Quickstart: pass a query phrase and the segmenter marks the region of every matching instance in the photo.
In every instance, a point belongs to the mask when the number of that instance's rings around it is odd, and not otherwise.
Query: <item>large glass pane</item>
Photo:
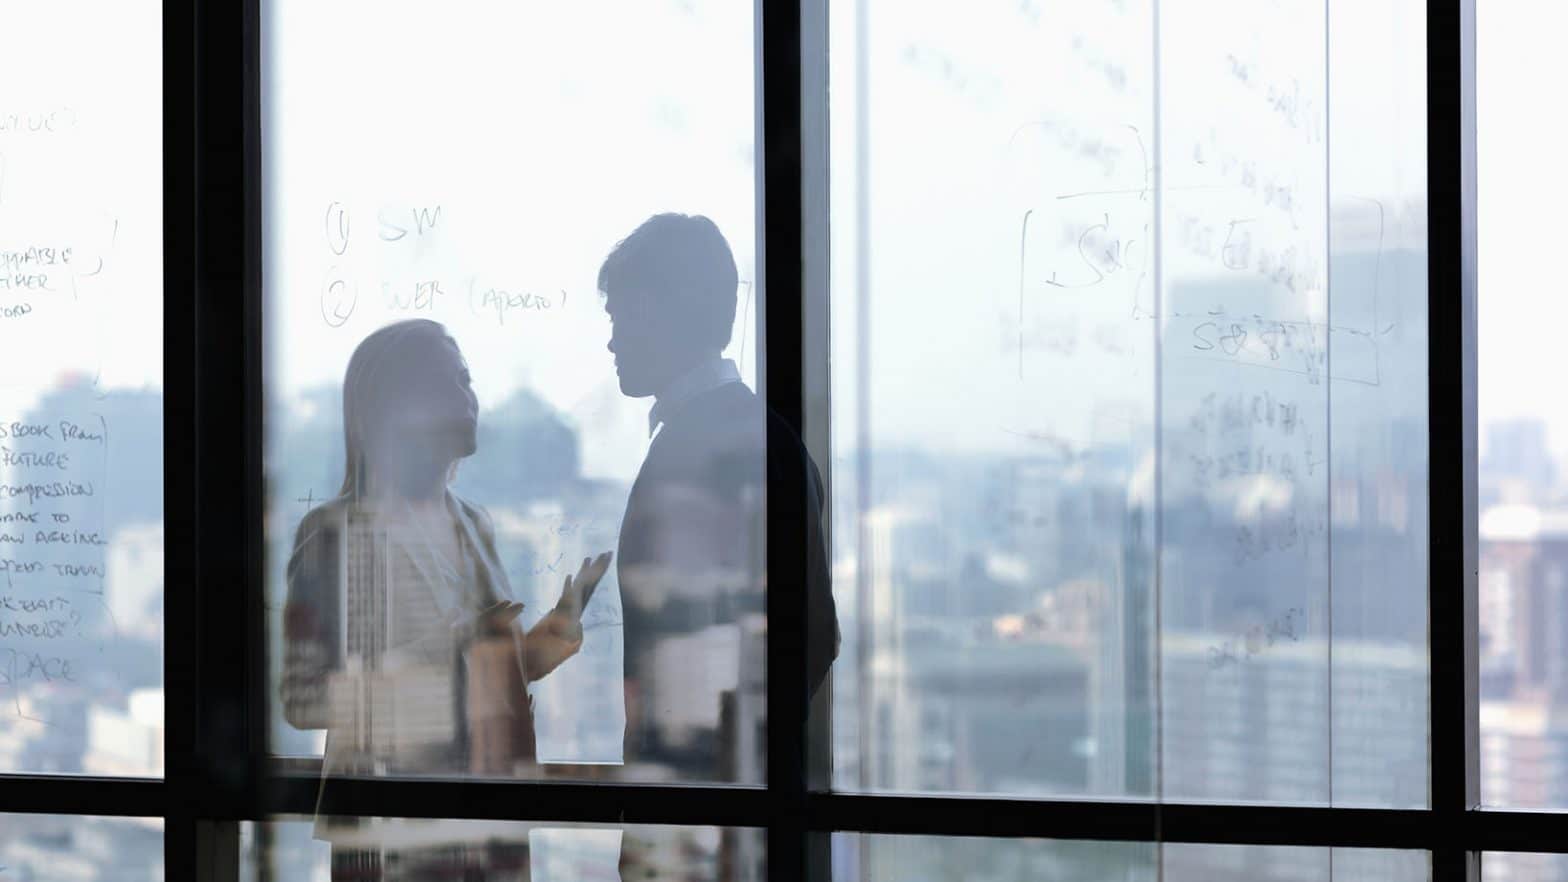
[[[1482,855],[1482,882],[1557,882],[1568,877],[1568,856],[1556,854],[1505,852],[1487,852]]]
[[[1481,797],[1486,804],[1530,808],[1568,808],[1568,528],[1568,490],[1563,465],[1568,449],[1568,406],[1555,402],[1546,380],[1565,364],[1553,332],[1561,308],[1532,266],[1557,247],[1553,230],[1558,196],[1568,197],[1568,184],[1551,175],[1542,180],[1533,171],[1552,159],[1565,131],[1562,122],[1530,110],[1519,98],[1539,82],[1538,70],[1526,60],[1553,47],[1549,34],[1568,22],[1568,11],[1556,5],[1536,13],[1519,1],[1479,5],[1476,26],[1478,272],[1479,574]]]
[[[7,364],[0,374],[0,771],[155,776],[163,773],[162,625],[163,621],[162,150],[161,3],[64,0],[6,8],[6,30],[17,37],[0,57],[0,216],[0,350]]]
[[[416,880],[462,879],[466,882],[630,882],[634,880],[677,879],[693,882],[761,882],[767,878],[764,831],[744,828],[649,826],[611,826],[483,821],[330,818],[317,822],[284,819],[242,826],[240,879],[249,882],[277,880],[399,879]]]
[[[1431,879],[1430,855],[1422,851],[1335,848],[1264,846],[1231,846],[1182,843],[1165,845],[1161,848],[1162,878],[1174,882],[1309,882],[1423,882]]]
[[[764,480],[803,482],[809,465],[799,447],[768,452],[763,404],[753,391],[759,374],[752,4],[744,3],[447,4],[439,11],[354,0],[270,0],[263,5],[268,540],[278,754],[326,755],[328,773],[574,775],[761,783],[764,769]]]
[[[1424,8],[1413,2],[974,3],[958,15],[945,3],[836,2],[832,28],[834,563],[848,664],[835,674],[834,782],[839,788],[1421,805],[1427,801]]]
[[[1430,860],[1426,852],[1358,849],[1135,843],[1059,840],[1030,840],[839,834],[833,837],[833,879],[837,882],[960,882],[1019,882],[1042,879],[1070,879],[1076,882],[1212,882],[1424,882],[1430,878]]]
[[[10,882],[57,880],[73,882],[160,882],[164,877],[163,823],[161,819],[9,814],[0,816],[0,879]]]

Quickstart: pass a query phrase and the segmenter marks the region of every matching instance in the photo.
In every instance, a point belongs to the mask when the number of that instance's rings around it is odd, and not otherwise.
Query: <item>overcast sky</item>
[[[651,212],[681,210],[711,214],[732,241],[743,281],[756,278],[751,4],[704,0],[506,6],[469,0],[432,7],[353,0],[268,2],[265,57],[266,259],[270,388],[284,398],[339,378],[353,346],[380,323],[415,314],[446,322],[468,355],[483,404],[496,405],[520,385],[532,385],[580,426],[590,473],[629,477],[646,443],[646,405],[618,395],[593,277],[608,248]],[[1111,214],[1130,271],[1149,266],[1141,193],[1064,202],[1062,194],[1146,185],[1155,124],[1150,8],[1121,0],[1067,6],[991,0],[954,15],[948,3],[872,4],[868,80],[875,437],[886,443],[917,441],[939,449],[1012,449],[1020,427],[1096,444],[1111,423],[1147,408],[1153,359],[1134,271],[1086,295],[1050,287],[1048,271],[1070,276],[1080,230]],[[1318,248],[1328,152],[1335,196],[1419,206],[1425,173],[1420,3],[1310,3],[1168,0],[1161,8],[1165,285],[1205,274],[1179,242],[1178,210],[1223,224],[1245,212],[1267,217],[1276,241]],[[0,326],[12,362],[3,403],[17,409],[62,360],[99,374],[106,388],[159,381],[159,97],[155,5],[66,0],[24,7],[34,37],[0,59],[4,81],[28,86],[10,110],[71,108],[69,132],[46,139],[0,132],[0,233],[7,244],[56,235],[105,264],[101,275],[80,278],[71,304]],[[1482,152],[1482,402],[1485,415],[1541,414],[1568,448],[1568,409],[1542,402],[1537,381],[1555,350],[1560,281],[1539,273],[1556,241],[1538,216],[1567,185],[1540,171],[1561,142],[1561,126],[1518,97],[1535,84],[1508,60],[1544,57],[1568,13],[1538,8],[1511,17],[1491,4],[1480,21]],[[834,369],[842,424],[852,411],[856,225],[855,6],[833,3]],[[1202,143],[1245,156],[1306,194],[1306,228],[1293,230],[1193,156]],[[1291,83],[1303,118],[1321,112],[1326,67],[1335,84],[1325,141],[1302,140],[1263,92]],[[754,375],[751,290],[744,284],[733,356]],[[1029,346],[1046,347],[1019,379],[1019,294]],[[388,308],[389,297],[405,301],[440,286],[431,311]],[[1322,321],[1322,294],[1300,296],[1296,312]],[[1021,219],[1030,211],[1027,263],[1020,268]],[[489,290],[511,293],[514,307],[497,314]],[[1049,350],[1075,334],[1077,349]]]

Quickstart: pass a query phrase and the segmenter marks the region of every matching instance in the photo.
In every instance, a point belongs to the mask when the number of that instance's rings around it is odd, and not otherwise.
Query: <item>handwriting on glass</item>
[[[1217,645],[1209,646],[1209,666],[1212,671],[1239,664],[1267,651],[1271,647],[1283,642],[1299,642],[1304,634],[1306,613],[1302,607],[1292,607],[1269,622],[1252,626],[1244,632]]]
[[[110,540],[104,526],[101,493],[110,439],[109,425],[100,415],[88,414],[49,420],[0,420],[0,467],[4,468],[0,489],[0,689],[9,690],[5,700],[18,718],[35,719],[27,715],[30,692],[55,684],[76,682],[81,674],[80,650],[93,639],[95,626],[86,614],[100,605],[107,571],[106,552]]]

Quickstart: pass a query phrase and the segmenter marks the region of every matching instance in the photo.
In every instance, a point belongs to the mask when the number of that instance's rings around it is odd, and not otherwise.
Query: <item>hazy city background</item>
[[[832,4],[830,340],[812,340],[807,362],[832,365],[831,396],[810,414],[832,434],[814,451],[832,483],[833,578],[844,640],[831,684],[833,784],[839,789],[1422,806],[1427,804],[1425,33],[1419,3],[1163,4],[1159,90],[1146,4],[981,3],[957,21],[946,4]],[[491,512],[510,579],[533,613],[547,604],[573,560],[614,547],[630,479],[647,442],[646,407],[615,390],[593,273],[613,242],[654,210],[698,210],[717,219],[742,266],[734,357],[753,381],[757,362],[753,43],[750,5],[687,0],[661,5],[584,4],[555,10],[547,28],[496,18],[492,3],[457,3],[438,21],[374,12],[369,3],[267,3],[268,601],[276,616],[293,528],[342,478],[339,383],[349,350],[378,324],[416,313],[446,322],[469,358],[482,406],[479,453],[461,466],[456,489]],[[113,775],[162,774],[162,328],[156,304],[156,201],[116,168],[158,155],[145,139],[99,175],[120,232],[97,220],[72,233],[139,294],[115,299],[82,272],[83,306],[43,313],[12,352],[75,372],[19,373],[3,397],[6,422],[57,424],[62,415],[94,414],[110,428],[99,493],[57,509],[100,531],[101,595],[73,624],[77,676],[5,680],[0,770]],[[1564,134],[1507,100],[1522,84],[1496,62],[1482,68],[1481,552],[1482,796],[1492,806],[1568,807],[1568,411],[1549,400],[1558,290],[1537,268],[1551,251],[1550,225],[1530,219],[1566,185],[1539,176]],[[1009,843],[1007,848],[845,835],[834,840],[836,877],[997,880],[1058,874],[1084,879],[1169,878],[1422,879],[1425,863],[1385,852]],[[617,763],[622,716],[619,601],[612,575],[587,613],[585,652],[538,688],[540,754],[548,761]],[[156,821],[0,818],[0,879],[156,879],[162,840]],[[718,873],[715,830],[649,836],[643,864],[706,879]],[[247,838],[271,843],[275,879],[317,879],[324,848],[302,821]],[[1480,54],[1553,34],[1537,8],[1483,13]],[[59,148],[0,132],[10,206],[48,200],[15,171]],[[83,123],[69,146],[134,128],[134,106],[110,114],[111,101],[73,104]],[[1568,865],[1551,857],[1487,859],[1487,880],[1561,879]],[[309,756],[320,739],[277,722],[274,750]],[[49,361],[71,322],[116,328]],[[709,660],[709,677],[754,682],[737,652]],[[529,83],[539,87],[504,100],[452,82]],[[351,28],[363,38],[346,54],[336,40]],[[319,101],[324,83],[355,101]]]

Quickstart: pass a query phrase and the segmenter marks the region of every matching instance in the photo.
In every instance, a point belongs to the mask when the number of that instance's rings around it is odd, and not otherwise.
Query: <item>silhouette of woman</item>
[[[512,601],[488,514],[448,490],[457,465],[477,448],[477,404],[466,365],[454,340],[435,321],[411,320],[382,327],[362,341],[350,359],[342,388],[346,468],[339,496],[308,512],[301,523],[287,570],[284,664],[280,687],[286,719],[298,729],[327,729],[322,776],[323,798],[331,776],[403,774],[518,774],[535,760],[533,718],[527,687],[576,653],[582,643],[581,611],[609,564],[609,553],[588,561],[566,581],[558,604],[526,633],[515,622],[524,605]],[[377,879],[388,841],[375,847],[334,848],[334,874]],[[337,842],[366,842],[366,823],[318,819],[318,836]]]

